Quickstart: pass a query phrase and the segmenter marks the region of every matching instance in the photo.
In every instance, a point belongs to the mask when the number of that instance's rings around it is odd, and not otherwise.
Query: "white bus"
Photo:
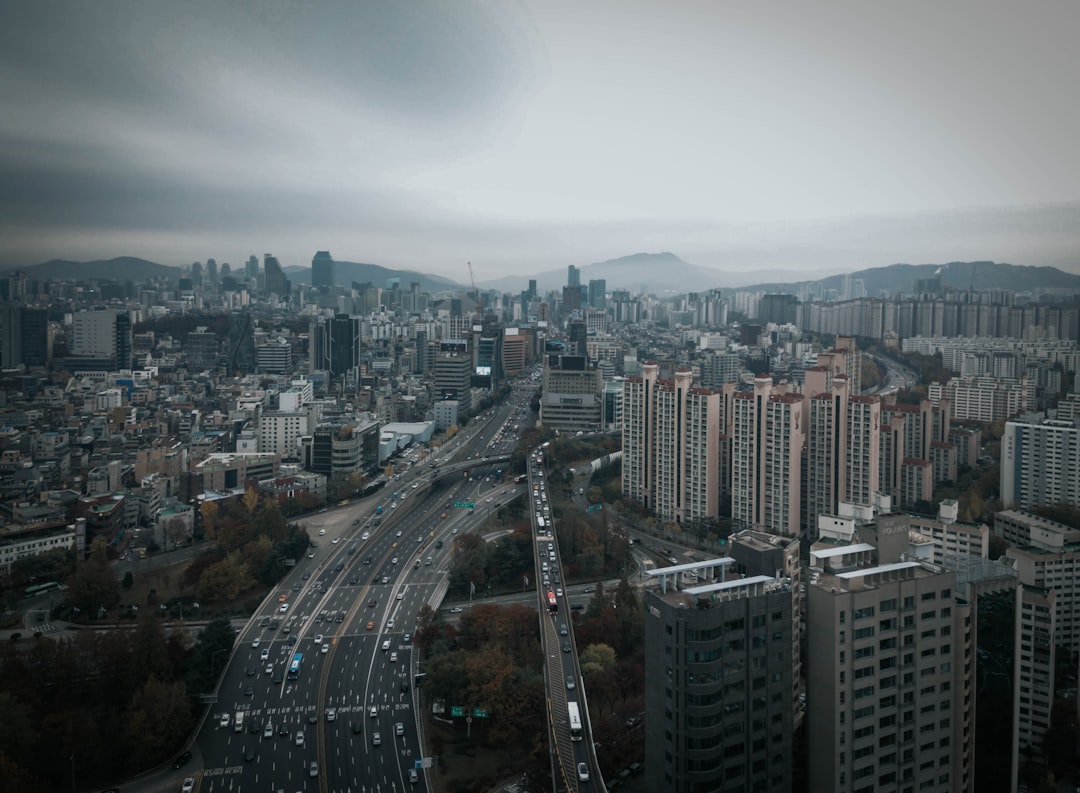
[[[572,701],[568,703],[568,710],[570,730],[570,734],[572,741],[582,741],[582,726],[578,707],[578,703]]]

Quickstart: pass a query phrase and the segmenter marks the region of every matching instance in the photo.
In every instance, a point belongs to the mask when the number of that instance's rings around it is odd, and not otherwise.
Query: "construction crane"
[[[471,263],[471,261],[467,262],[470,278],[470,282],[472,287],[474,300],[478,316],[482,319],[483,313],[478,290],[476,284]]]

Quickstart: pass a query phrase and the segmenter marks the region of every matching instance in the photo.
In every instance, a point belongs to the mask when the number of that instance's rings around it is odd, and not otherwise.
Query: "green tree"
[[[611,646],[604,644],[591,644],[582,651],[579,661],[583,675],[594,671],[602,671],[615,667],[616,655],[614,650]]]

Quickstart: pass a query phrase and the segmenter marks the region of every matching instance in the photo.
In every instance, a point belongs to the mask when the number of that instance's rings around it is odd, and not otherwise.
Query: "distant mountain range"
[[[56,259],[25,267],[7,266],[6,270],[23,270],[34,279],[79,280],[103,280],[140,282],[152,278],[164,278],[176,281],[181,275],[181,268],[159,264],[136,257],[123,256],[107,260],[98,260],[83,262]]]
[[[1026,292],[1052,290],[1080,290],[1080,275],[1068,273],[1053,267],[1024,266],[988,261],[952,262],[945,264],[896,264],[813,280],[777,282],[762,282],[747,288],[783,292],[794,292],[798,287],[816,284],[828,294],[829,289],[843,295],[845,282],[861,278],[866,294],[871,297],[914,292],[917,280],[939,277],[944,288],[958,290],[985,290],[994,289],[1015,292]]]
[[[805,279],[803,273],[768,270],[735,273],[694,265],[669,252],[656,253],[639,253],[579,267],[581,284],[587,285],[590,280],[605,279],[607,290],[624,289],[670,295],[720,288],[732,288],[795,293],[800,287],[815,285],[825,294],[846,294],[845,283],[861,278],[866,295],[875,296],[913,292],[917,280],[939,276],[945,289],[997,289],[1018,292],[1049,290],[1080,290],[1080,276],[1051,267],[1035,267],[985,261],[938,264],[896,264],[816,279]],[[163,265],[136,257],[119,257],[113,259],[84,262],[53,260],[22,268],[34,279],[140,281],[150,278],[162,278],[175,281],[184,273],[181,267]],[[335,261],[335,281],[347,287],[354,283],[369,283],[385,289],[391,279],[398,278],[402,289],[409,289],[412,282],[419,282],[421,291],[433,293],[458,290],[467,291],[472,288],[443,277],[410,270],[394,270],[376,264]],[[567,283],[567,269],[552,269],[529,276],[507,276],[477,284],[479,288],[515,293],[527,288],[529,278],[535,278],[539,293],[560,289]],[[287,266],[283,269],[292,282],[310,284],[311,269],[303,266]]]

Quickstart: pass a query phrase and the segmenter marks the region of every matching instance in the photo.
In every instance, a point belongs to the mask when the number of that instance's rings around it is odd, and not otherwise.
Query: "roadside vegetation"
[[[201,516],[208,546],[190,562],[117,578],[103,537],[93,540],[86,559],[76,564],[72,550],[47,553],[20,567],[18,582],[56,580],[64,582],[53,603],[53,618],[67,620],[78,629],[73,638],[30,635],[0,644],[0,706],[6,715],[0,726],[0,770],[6,791],[69,790],[74,782],[81,789],[157,767],[180,751],[225,666],[235,638],[228,616],[247,616],[310,545],[307,532],[287,523],[280,509],[251,492],[226,508],[206,508]],[[193,641],[190,620],[209,620]]]

